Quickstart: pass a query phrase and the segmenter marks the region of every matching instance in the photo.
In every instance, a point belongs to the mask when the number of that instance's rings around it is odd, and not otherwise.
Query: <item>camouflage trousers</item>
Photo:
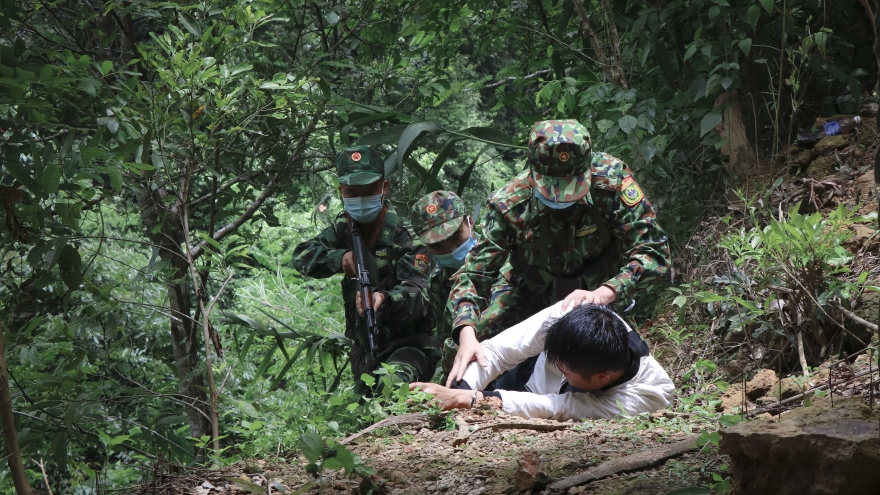
[[[396,366],[396,370],[392,377],[392,382],[396,385],[401,383],[424,382],[429,382],[435,373],[439,354],[436,344],[429,335],[418,335],[392,341],[380,346],[376,354],[378,362]],[[352,347],[349,354],[355,387],[355,393],[362,396],[372,396],[374,391],[380,382],[378,371],[383,369],[381,364],[376,363],[371,367],[368,351],[363,347],[357,345]],[[362,374],[367,374],[377,379],[377,384],[372,387],[368,386],[361,378]]]

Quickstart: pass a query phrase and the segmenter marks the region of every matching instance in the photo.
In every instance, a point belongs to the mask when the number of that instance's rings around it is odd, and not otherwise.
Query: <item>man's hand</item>
[[[473,395],[473,391],[464,389],[451,389],[438,384],[430,383],[415,382],[409,385],[410,392],[419,388],[424,392],[432,395],[440,407],[444,410],[469,408]],[[477,391],[477,401],[482,400],[482,393]]]
[[[378,311],[384,302],[385,298],[385,294],[378,292],[372,292],[373,307],[374,311]],[[362,298],[360,292],[356,292],[356,306],[359,316],[363,318],[364,316],[364,310]]]
[[[586,304],[608,305],[615,301],[616,297],[614,290],[607,286],[603,285],[593,291],[579,290],[575,290],[564,299],[562,305],[562,310],[567,311],[570,305],[576,306]]]
[[[350,277],[356,277],[357,273],[356,265],[353,252],[349,251],[343,254],[342,261],[342,268],[345,274]]]
[[[488,367],[488,363],[484,355],[482,347],[477,339],[475,329],[470,326],[464,326],[460,332],[459,341],[459,346],[446,386],[450,387],[453,383],[461,380],[469,363],[476,360],[483,368]]]

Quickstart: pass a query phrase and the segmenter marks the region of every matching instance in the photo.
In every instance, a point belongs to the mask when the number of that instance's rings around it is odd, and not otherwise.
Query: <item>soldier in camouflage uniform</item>
[[[608,154],[592,151],[590,137],[586,128],[575,120],[550,120],[536,123],[530,134],[528,149],[528,168],[490,197],[475,246],[462,269],[454,275],[450,297],[453,307],[453,336],[460,345],[448,385],[459,379],[470,360],[486,365],[478,341],[520,322],[541,309],[564,299],[564,304],[607,304],[628,299],[638,287],[643,287],[666,271],[669,255],[666,233],[656,224],[654,211],[626,164]],[[508,255],[512,271],[508,278],[509,290],[494,299],[488,309],[480,313],[480,303],[493,285]]]
[[[431,321],[427,303],[427,276],[432,263],[426,248],[414,239],[387,199],[389,184],[384,178],[384,163],[376,151],[363,146],[345,149],[337,158],[337,173],[345,209],[336,216],[335,222],[314,238],[300,243],[294,250],[293,264],[305,277],[326,278],[342,272],[346,275],[342,282],[347,337],[353,340],[350,357],[356,392],[366,396],[372,392],[360,378],[363,373],[373,374],[381,366],[377,363],[370,364],[365,323],[356,274],[349,218],[359,223],[363,234],[365,260],[374,286],[373,301],[380,332],[376,339],[378,361],[396,365],[395,382],[429,381],[435,371],[438,353],[431,332]]]
[[[457,345],[452,339],[452,304],[449,297],[452,285],[451,277],[464,263],[466,256],[476,243],[472,235],[473,226],[472,219],[467,213],[460,197],[453,192],[440,190],[425,195],[411,207],[411,222],[414,231],[427,247],[434,260],[429,276],[428,293],[438,341],[442,343],[442,357],[441,362],[444,378],[450,371],[457,352]],[[493,286],[492,294],[498,294],[507,288],[506,280],[501,279],[502,288]]]

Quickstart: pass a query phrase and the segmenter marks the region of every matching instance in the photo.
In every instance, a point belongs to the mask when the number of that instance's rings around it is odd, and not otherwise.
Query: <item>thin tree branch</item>
[[[574,4],[580,21],[582,34],[590,44],[595,54],[608,81],[615,82],[615,77],[607,56],[591,26],[583,4],[583,0],[572,0]]]
[[[2,322],[0,322],[0,423],[2,423],[2,433],[7,455],[7,461],[17,495],[35,495],[34,489],[30,486],[24,469],[14,419],[10,391],[8,385],[8,376],[3,339],[3,329]]]
[[[880,327],[876,324],[870,322],[860,317],[851,311],[843,307],[840,303],[835,301],[833,305],[843,313],[847,317],[854,322],[859,324],[872,331],[880,335]]]
[[[267,199],[273,194],[282,174],[286,167],[282,167],[269,181],[259,195],[245,212],[237,218],[225,226],[218,230],[211,236],[213,240],[219,242],[227,236],[233,233],[256,213]],[[313,131],[319,117],[314,115],[300,138],[290,157],[298,158],[305,147],[305,143]],[[194,260],[198,258],[203,252],[208,243],[207,241],[203,241],[190,249],[188,253],[190,259]]]
[[[859,0],[865,11],[867,16],[871,23],[872,27],[875,25],[875,15],[870,5],[867,0]]]
[[[491,89],[502,85],[506,83],[515,81],[519,79],[526,80],[532,79],[552,72],[551,68],[535,72],[522,77],[518,77],[512,76],[501,80],[494,83],[488,84],[479,89]],[[471,91],[471,89],[469,88],[464,91]]]
[[[267,172],[263,170],[257,170],[234,178],[218,186],[215,193],[208,193],[188,203],[191,208],[206,200],[210,199],[232,187],[240,182],[252,179]]]

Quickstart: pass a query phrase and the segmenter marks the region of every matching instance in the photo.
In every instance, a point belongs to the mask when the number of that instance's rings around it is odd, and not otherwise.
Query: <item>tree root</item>
[[[407,414],[388,418],[368,427],[363,430],[348,437],[339,442],[343,446],[367,434],[382,428],[401,425],[425,424],[431,421],[430,417],[424,414]]]
[[[636,470],[651,466],[667,459],[698,449],[696,442],[697,436],[693,435],[681,441],[665,445],[655,449],[630,455],[605,462],[595,467],[590,468],[580,474],[557,481],[549,486],[545,493],[555,493],[624,471]]]

